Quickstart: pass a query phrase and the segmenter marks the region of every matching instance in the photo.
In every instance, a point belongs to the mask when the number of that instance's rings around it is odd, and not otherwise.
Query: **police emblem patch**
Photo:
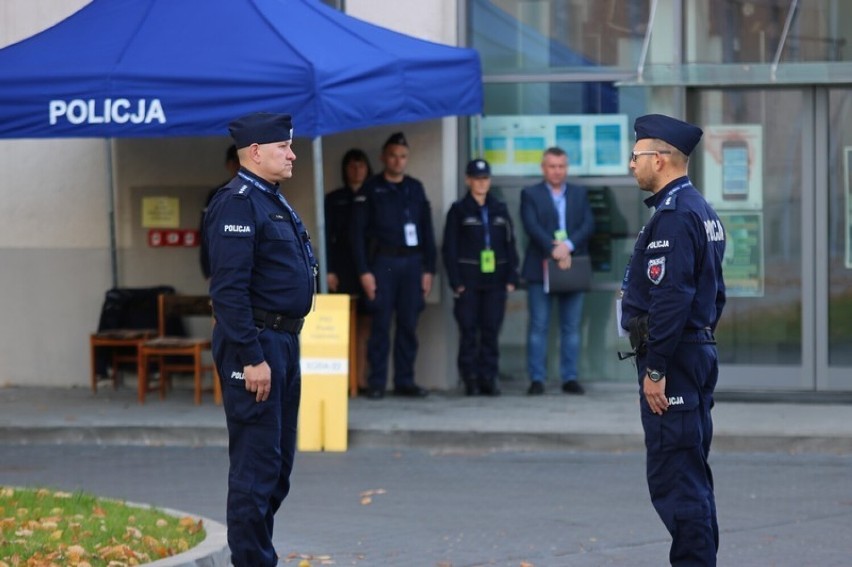
[[[647,277],[653,284],[658,285],[662,280],[665,274],[665,257],[654,259],[649,259],[647,267]]]

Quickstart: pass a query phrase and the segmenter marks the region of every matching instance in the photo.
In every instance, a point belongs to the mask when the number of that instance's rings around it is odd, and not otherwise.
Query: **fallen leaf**
[[[162,528],[162,527],[166,527],[168,524],[168,522],[164,519],[161,518],[156,521],[156,526]]]
[[[135,539],[141,539],[142,537],[142,533],[139,529],[132,526],[128,526],[125,528],[126,534]]]

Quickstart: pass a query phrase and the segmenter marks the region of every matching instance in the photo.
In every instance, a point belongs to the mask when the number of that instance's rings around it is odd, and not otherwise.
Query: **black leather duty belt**
[[[409,247],[405,246],[401,247],[379,245],[376,250],[376,254],[379,255],[393,257],[402,257],[415,255],[421,253],[420,246],[415,246]]]
[[[269,312],[259,309],[252,310],[255,323],[258,327],[283,332],[287,332],[298,335],[302,330],[304,323],[304,318],[292,318],[282,314]]]

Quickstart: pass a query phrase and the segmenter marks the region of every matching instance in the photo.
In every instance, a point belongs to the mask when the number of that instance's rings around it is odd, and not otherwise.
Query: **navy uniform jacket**
[[[353,210],[353,202],[356,195],[349,187],[342,187],[327,194],[325,198],[325,220],[328,272],[336,274],[339,281],[338,293],[359,294],[361,289],[351,249],[350,238]]]
[[[436,263],[436,250],[430,205],[421,181],[406,175],[401,183],[395,184],[386,180],[381,173],[367,180],[355,198],[355,212],[351,234],[352,238],[352,249],[357,270],[359,275],[370,272],[371,249],[401,249],[406,248],[404,226],[409,222],[415,223],[417,232],[418,248],[422,255],[423,271],[427,273],[435,273]]]
[[[544,181],[523,189],[521,196],[521,217],[524,228],[529,238],[525,254],[521,275],[527,282],[543,283],[543,260],[551,257],[554,235],[560,226],[557,211],[553,203],[550,189]],[[566,184],[566,228],[567,236],[575,246],[574,255],[588,255],[588,246],[595,227],[594,218],[588,198],[586,188],[579,186]]]
[[[280,201],[277,194],[278,189],[242,168],[239,172],[268,190],[264,191],[239,175],[215,195],[205,217],[205,236],[208,240],[211,269],[210,293],[217,324],[229,343],[235,346],[243,366],[257,364],[264,360],[253,315],[253,308],[297,318],[305,317],[311,308],[316,280],[316,262],[310,249],[309,236],[300,219]]]
[[[481,252],[486,248],[485,235],[481,207],[468,192],[464,197],[453,203],[447,215],[442,249],[442,253],[450,287],[454,290],[461,286],[471,289],[479,289],[518,284],[518,258],[513,227],[506,204],[487,193],[484,206],[487,212],[491,248],[494,252],[496,264],[494,273],[483,273],[481,269]]]
[[[627,330],[630,318],[649,314],[649,338],[647,348],[647,367],[665,373],[667,360],[672,356],[683,332],[688,330],[715,329],[721,315],[726,299],[722,268],[725,246],[725,233],[718,215],[689,181],[688,177],[684,176],[670,183],[662,190],[644,201],[648,207],[656,207],[656,212],[639,233],[623,282],[622,313],[622,324]]]

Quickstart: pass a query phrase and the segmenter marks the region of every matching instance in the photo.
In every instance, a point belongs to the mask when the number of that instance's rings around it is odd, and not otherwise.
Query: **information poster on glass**
[[[714,125],[706,127],[703,140],[703,162],[704,178],[700,189],[711,204],[718,210],[746,209],[750,210],[763,209],[762,183],[763,150],[761,125]]]
[[[623,175],[628,173],[627,155],[629,151],[628,142],[627,115],[612,115],[499,116],[483,117],[480,123],[484,158],[490,162],[493,174],[519,176],[540,175],[541,156],[547,147],[558,146],[565,150],[569,161],[569,176],[594,175]]]
[[[723,266],[727,297],[762,297],[764,293],[763,218],[762,212],[723,212],[718,212],[726,232],[726,248]]]
[[[852,146],[848,146],[844,148],[845,159],[844,162],[846,214],[846,225],[845,268],[852,268]]]

